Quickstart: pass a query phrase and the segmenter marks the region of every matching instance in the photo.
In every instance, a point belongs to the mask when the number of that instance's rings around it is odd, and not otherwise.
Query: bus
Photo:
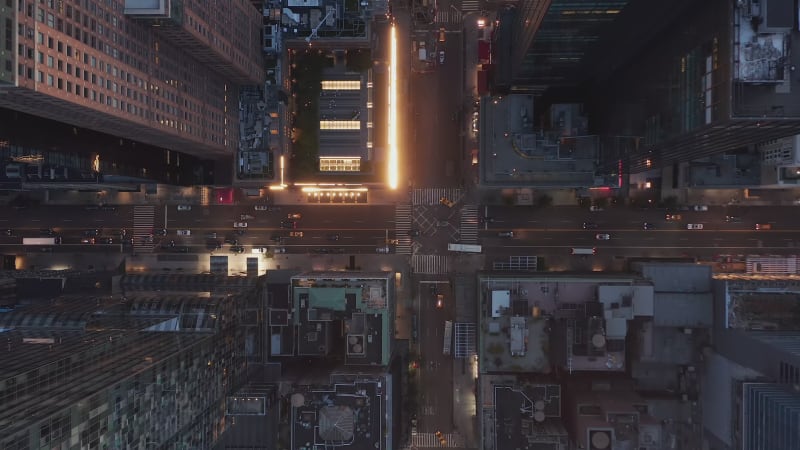
[[[464,244],[448,243],[448,250],[453,252],[474,253],[482,253],[482,246],[473,244]]]
[[[595,248],[572,248],[571,250],[571,254],[576,255],[593,255],[597,252]]]
[[[54,245],[59,244],[61,240],[57,235],[56,237],[47,237],[31,238],[23,237],[23,245]]]

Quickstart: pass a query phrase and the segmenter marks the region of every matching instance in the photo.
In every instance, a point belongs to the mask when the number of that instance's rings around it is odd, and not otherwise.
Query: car
[[[330,234],[326,236],[329,241],[337,241],[340,239],[340,235],[338,234]]]
[[[191,205],[183,204],[182,204],[177,206],[177,210],[180,211],[188,211],[192,210]]]
[[[440,197],[439,202],[441,204],[451,208],[455,205],[455,203],[445,197]]]
[[[89,237],[95,237],[99,235],[100,234],[100,230],[98,229],[92,229],[88,230],[85,230],[83,233],[84,236]]]
[[[207,233],[206,236],[207,239],[217,239],[218,236],[216,232],[209,232],[211,233]]]
[[[248,226],[247,222],[234,222],[233,227],[236,228],[247,228]]]
[[[287,219],[294,219],[298,220],[302,218],[302,215],[299,213],[291,213],[287,215]]]
[[[755,225],[755,230],[771,230],[772,228],[772,224],[770,223],[759,223]]]
[[[444,27],[440,27],[439,32],[438,41],[443,43],[444,42],[446,41],[446,30]]]
[[[255,205],[254,208],[255,211],[270,211],[270,206],[266,205]]]
[[[289,237],[295,237],[302,238],[304,235],[305,234],[301,231],[293,231],[289,232]]]
[[[253,219],[254,219],[254,216],[246,214],[240,214],[239,219],[242,221]]]
[[[387,246],[376,247],[376,253],[386,254],[390,253],[390,248]]]
[[[286,253],[286,248],[282,247],[274,247],[273,249],[273,253],[277,254],[281,254]]]
[[[688,224],[687,225],[687,229],[690,230],[703,230],[704,227],[702,223],[694,224],[690,224],[692,223]]]
[[[243,246],[231,246],[230,250],[231,252],[239,254],[244,253],[245,250]]]
[[[729,223],[737,223],[742,221],[742,218],[737,216],[726,216],[725,220]]]
[[[182,229],[184,230],[177,230],[177,235],[182,236],[189,236],[191,235],[191,231],[187,229]]]
[[[479,160],[478,157],[479,154],[477,149],[473,149],[471,152],[471,162],[473,166],[476,165],[478,165]]]
[[[13,236],[13,230],[11,229],[6,229],[5,231],[5,235],[8,236]]]
[[[471,129],[473,133],[477,133],[479,129],[479,114],[478,112],[474,112],[472,117],[471,128]]]
[[[86,237],[81,239],[81,243],[84,244],[95,244],[96,240],[93,238]]]
[[[165,236],[168,234],[168,230],[166,229],[157,229],[159,230],[154,230],[154,232],[153,234],[157,236]]]
[[[281,222],[281,228],[290,229],[292,229],[297,228],[297,222],[295,221],[288,220],[284,220],[282,221]]]
[[[436,308],[439,309],[443,308],[443,302],[444,298],[443,294],[437,294],[436,299]]]
[[[683,217],[679,214],[668,214],[665,216],[665,220],[668,221],[680,221],[682,218]]]
[[[694,205],[693,208],[694,211],[703,212],[708,211],[708,206],[706,205]]]
[[[439,58],[439,64],[443,64],[445,61],[445,53],[443,50],[438,52],[440,53],[438,54]]]
[[[114,243],[113,238],[107,237],[103,238],[100,238],[100,243],[110,245]]]
[[[610,240],[611,237],[610,234],[604,233],[602,234],[596,234],[596,240],[600,240],[605,241]]]
[[[582,228],[587,230],[592,229],[598,229],[598,224],[593,222],[583,222],[582,227]]]
[[[416,229],[412,229],[408,231],[408,236],[412,237],[416,237],[420,236],[420,231]]]
[[[498,232],[497,236],[503,238],[513,238],[514,236],[514,232],[512,231],[505,231],[501,232]]]
[[[234,246],[238,246],[239,242],[238,239],[230,237],[228,237],[223,241],[227,244],[230,244]]]
[[[604,209],[599,206],[595,205],[591,205],[589,208],[589,211],[592,212],[597,212],[604,211],[602,210]]]
[[[656,229],[656,225],[652,223],[644,222],[643,225],[643,229],[646,230],[651,230]]]
[[[268,251],[268,249],[264,247],[259,247],[257,248],[253,248],[251,249],[251,253],[256,254],[266,254]]]

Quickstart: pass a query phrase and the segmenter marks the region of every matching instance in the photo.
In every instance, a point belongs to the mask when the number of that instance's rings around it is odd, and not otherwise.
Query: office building
[[[694,160],[720,154],[736,158],[743,154],[757,153],[756,146],[764,146],[765,160],[774,160],[770,153],[778,147],[764,144],[800,133],[800,110],[797,98],[800,82],[795,72],[800,56],[795,52],[797,7],[794,2],[782,0],[740,1],[710,0],[679,9],[680,14],[659,18],[661,32],[649,39],[640,39],[638,56],[624,51],[625,59],[612,53],[606,67],[594,80],[595,125],[606,134],[640,136],[641,140],[632,148],[608,152],[604,158],[609,168],[622,167],[625,173],[646,171],[650,169],[677,168],[672,178],[680,181],[689,178],[678,165]],[[616,41],[608,42],[607,48],[626,48],[631,38],[620,33]],[[654,23],[648,11],[640,15],[643,21]],[[620,30],[636,21],[620,22]],[[745,168],[739,167],[740,176],[749,176]],[[767,177],[768,184],[776,183]]]
[[[37,2],[30,0],[6,1],[0,9],[0,49],[0,106],[207,159],[231,158],[238,145],[238,86],[246,84],[260,85],[264,79],[260,37],[262,13],[246,0],[237,0],[223,4],[190,0],[183,2],[146,2],[115,0],[105,2],[64,0]]]
[[[630,0],[616,0],[601,2],[585,0],[574,1],[556,0],[523,0],[515,4],[515,8],[499,12],[500,23],[496,36],[494,80],[495,86],[502,90],[516,90],[538,94],[543,93],[552,87],[575,87],[587,74],[581,70],[588,54],[592,51],[603,34],[609,30],[610,26],[620,15]]]
[[[238,326],[239,303],[254,293],[251,285],[225,293],[202,292],[198,282],[195,291],[181,293],[133,291],[117,296],[96,293],[63,295],[36,300],[18,299],[15,306],[0,312],[0,334],[6,344],[1,348],[3,364],[0,373],[0,444],[4,449],[61,448],[211,448],[226,429],[226,397],[245,382],[247,362],[242,356],[245,352],[245,335]],[[124,287],[124,277],[118,283]]]

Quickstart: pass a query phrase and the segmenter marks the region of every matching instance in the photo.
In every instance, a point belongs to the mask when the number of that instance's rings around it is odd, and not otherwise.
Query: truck
[[[23,245],[55,245],[60,244],[61,238],[57,236],[55,237],[23,237]]]

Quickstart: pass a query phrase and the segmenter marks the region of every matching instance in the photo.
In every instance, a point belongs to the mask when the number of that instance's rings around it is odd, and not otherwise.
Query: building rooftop
[[[569,370],[624,370],[627,322],[635,317],[651,317],[653,313],[653,290],[651,285],[637,283],[637,279],[629,276],[612,277],[591,275],[585,277],[568,275],[516,276],[485,274],[480,277],[480,289],[485,307],[480,314],[479,352],[482,372],[533,372],[548,373],[554,364]]]
[[[493,439],[492,450],[515,449],[523,450],[552,449],[567,449],[568,436],[561,419],[561,387],[556,384],[547,384],[523,383],[514,386],[495,385],[492,399],[494,410]]]
[[[799,329],[800,315],[798,308],[800,304],[800,282],[793,280],[752,280],[748,281],[730,280],[726,284],[726,288],[724,300],[725,310],[724,327],[745,330],[791,331]]]
[[[394,279],[389,272],[363,273],[314,272],[297,275],[291,281],[290,306],[284,306],[282,287],[276,287],[277,291],[270,302],[268,316],[270,331],[270,353],[274,356],[289,356],[322,357],[340,360],[347,365],[387,366],[391,352],[391,344],[394,334],[393,327]]]
[[[391,391],[391,378],[360,376],[347,381],[342,379],[329,386],[307,386],[299,388],[291,394],[291,450],[322,450],[334,446],[357,450],[380,450],[386,448],[391,433],[387,433],[391,427],[391,410],[386,393]]]
[[[595,185],[595,174],[598,145],[596,137],[587,135],[588,129],[579,105],[561,104],[551,106],[550,128],[546,131],[540,131],[534,121],[534,96],[514,94],[502,97],[489,98],[481,102],[478,127],[481,139],[480,183],[492,186],[557,187],[587,187]]]

